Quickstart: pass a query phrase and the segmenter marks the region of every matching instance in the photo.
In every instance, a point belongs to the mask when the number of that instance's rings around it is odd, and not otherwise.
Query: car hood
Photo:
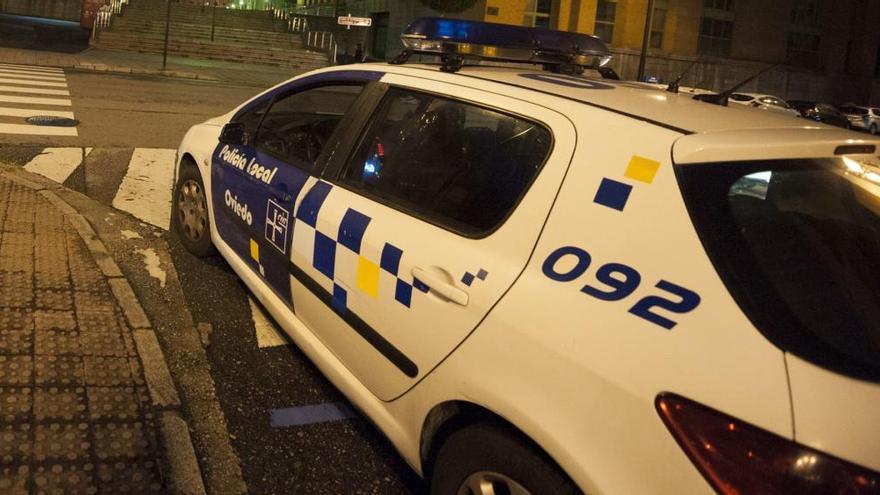
[[[201,125],[211,126],[216,127],[221,127],[227,123],[231,118],[234,112],[228,112],[228,113],[211,118],[201,123]]]
[[[880,471],[880,424],[877,420],[880,415],[880,384],[850,378],[824,369],[789,354],[786,357],[789,374],[795,431],[795,440],[800,443],[876,471]]]

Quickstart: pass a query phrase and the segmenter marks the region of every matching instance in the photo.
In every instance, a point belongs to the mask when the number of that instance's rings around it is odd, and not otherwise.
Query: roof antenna
[[[752,81],[761,75],[778,66],[772,65],[765,68],[730,88],[718,94],[713,94],[695,95],[694,99],[723,106],[728,106],[728,102],[729,96],[739,89]]]
[[[683,78],[695,65],[701,61],[701,57],[698,57],[673,81],[669,83],[666,89],[667,92],[675,93],[679,93],[679,84]]]

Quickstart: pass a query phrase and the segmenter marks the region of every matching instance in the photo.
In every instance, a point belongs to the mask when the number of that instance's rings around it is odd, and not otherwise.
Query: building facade
[[[792,99],[817,99],[839,104],[849,102],[880,104],[880,28],[880,0],[655,0],[649,36],[646,74],[667,82],[695,63],[684,79],[682,84],[716,90],[728,88],[770,66],[774,67],[742,90],[767,92]],[[625,79],[636,78],[649,0],[477,0],[472,7],[463,12],[446,16],[594,34],[606,41],[615,55],[612,65]],[[398,36],[411,19],[426,15],[444,15],[425,6],[421,0],[341,0],[338,4],[343,13],[373,17],[374,28],[363,34],[363,45],[368,55],[377,58],[390,58],[402,49]]]

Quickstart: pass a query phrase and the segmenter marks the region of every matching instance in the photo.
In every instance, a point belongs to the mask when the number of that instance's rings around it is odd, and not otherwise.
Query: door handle
[[[411,271],[412,276],[429,286],[431,290],[437,293],[446,299],[462,306],[467,306],[469,297],[467,292],[459,288],[437,275],[418,267],[413,267]]]

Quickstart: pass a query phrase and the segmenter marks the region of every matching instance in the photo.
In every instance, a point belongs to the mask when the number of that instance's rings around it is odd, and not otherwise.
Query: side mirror
[[[247,145],[249,140],[249,136],[243,123],[230,122],[224,125],[219,137],[219,142],[221,143],[235,145]]]

